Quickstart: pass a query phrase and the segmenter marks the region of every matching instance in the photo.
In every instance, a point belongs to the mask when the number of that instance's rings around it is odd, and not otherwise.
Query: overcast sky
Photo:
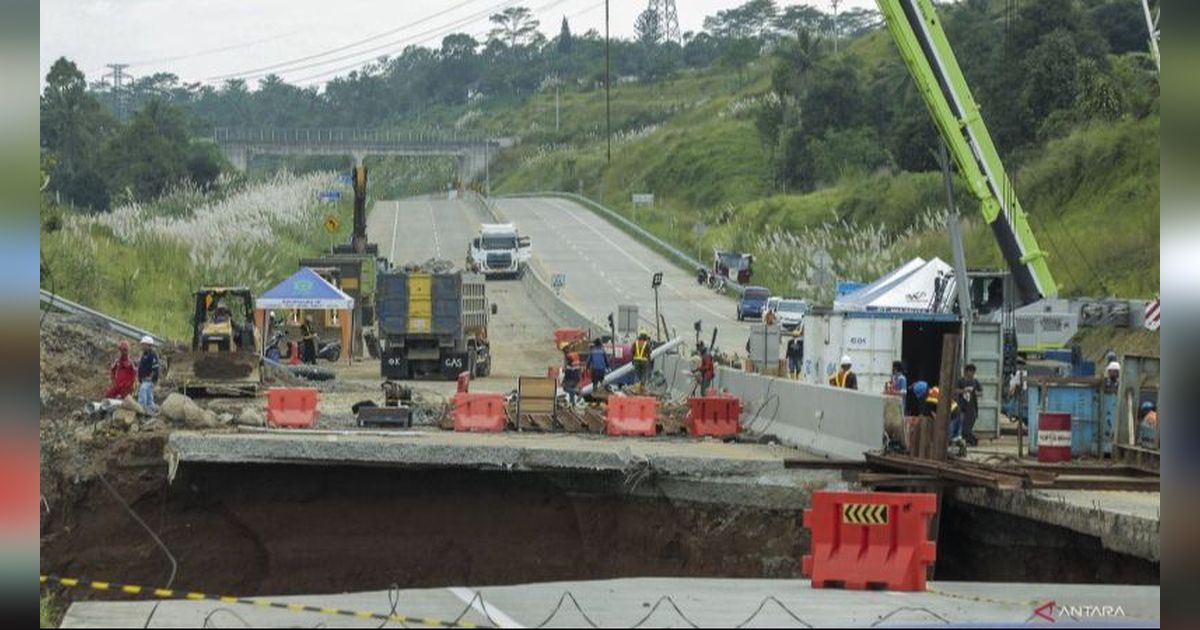
[[[128,63],[127,73],[140,76],[168,70],[187,82],[219,83],[226,75],[241,74],[254,86],[261,75],[273,70],[292,83],[319,84],[381,54],[395,54],[411,43],[435,48],[449,32],[465,32],[481,38],[489,30],[488,15],[508,6],[520,5],[532,8],[548,38],[555,36],[565,15],[575,33],[604,28],[604,0],[352,0],[344,3],[325,0],[41,0],[40,43],[41,77],[58,56],[71,58],[92,81],[107,73],[106,63]],[[700,30],[704,17],[741,4],[746,0],[676,0],[682,32]],[[647,0],[611,0],[611,30],[614,37],[630,37],[636,15],[647,7]],[[784,1],[778,5],[809,4],[830,11],[830,0]],[[841,8],[874,7],[874,0],[842,0]]]

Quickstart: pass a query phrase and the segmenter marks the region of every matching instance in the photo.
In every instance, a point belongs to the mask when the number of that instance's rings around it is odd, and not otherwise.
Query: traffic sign
[[[341,199],[342,195],[340,191],[334,190],[324,190],[319,192],[318,197],[323,201],[336,201]]]
[[[1144,313],[1144,327],[1148,330],[1154,331],[1160,329],[1160,301],[1157,297],[1146,305]]]
[[[340,222],[337,216],[333,215],[327,215],[324,219],[323,224],[324,228],[329,234],[336,234],[340,226]]]

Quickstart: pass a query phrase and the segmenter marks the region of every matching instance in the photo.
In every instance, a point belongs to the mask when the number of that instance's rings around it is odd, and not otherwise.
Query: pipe
[[[666,353],[676,347],[681,345],[685,339],[682,337],[677,337],[651,350],[651,361]],[[631,372],[634,368],[632,361],[606,374],[603,384],[607,384]],[[593,384],[589,384],[580,390],[579,395],[584,397],[593,391]]]

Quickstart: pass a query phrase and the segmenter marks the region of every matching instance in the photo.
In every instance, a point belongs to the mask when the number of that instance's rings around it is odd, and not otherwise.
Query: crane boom
[[[876,0],[908,69],[972,194],[979,199],[984,217],[990,226],[1013,276],[1022,304],[1030,304],[1044,297],[1056,297],[1057,287],[1048,267],[1045,253],[1039,247],[971,93],[942,27],[931,0]]]

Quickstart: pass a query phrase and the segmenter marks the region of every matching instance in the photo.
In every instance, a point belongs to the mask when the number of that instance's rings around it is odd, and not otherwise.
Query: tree
[[[88,93],[84,75],[73,62],[60,57],[52,66],[46,77],[46,87],[40,99],[40,117],[39,124],[42,147],[54,156],[54,168],[51,174],[51,188],[65,195],[70,202],[103,210],[108,204],[103,179],[98,176],[90,163],[115,122],[104,113],[95,97]]]
[[[574,40],[566,17],[564,16],[561,24],[560,33],[556,42],[556,51],[562,55],[570,55],[574,48]]]
[[[106,148],[102,162],[113,190],[129,191],[135,199],[152,199],[161,195],[171,186],[189,178],[187,155],[189,140],[182,111],[158,100],[152,100],[116,135]]]
[[[779,31],[793,35],[804,33],[811,35],[817,35],[831,30],[831,17],[814,7],[807,5],[792,5],[786,7],[773,21],[773,27]]]
[[[740,39],[764,37],[776,14],[777,10],[774,0],[750,0],[744,4],[732,9],[720,11],[714,16],[709,16],[704,19],[704,28],[720,38],[729,39]]]
[[[1071,34],[1064,30],[1057,30],[1043,37],[1038,45],[1030,53],[1024,63],[1024,88],[1021,93],[1021,104],[1031,128],[1036,128],[1044,118],[1056,110],[1070,108],[1075,104],[1079,90],[1079,79],[1078,72],[1080,57]]]
[[[535,36],[540,22],[534,17],[529,8],[521,6],[506,8],[503,12],[491,15],[489,19],[495,26],[488,34],[489,39],[499,40],[507,44],[509,49],[515,49]]]
[[[646,49],[651,50],[661,42],[663,38],[663,31],[659,12],[652,8],[648,8],[637,16],[634,27],[637,41]]]
[[[1146,52],[1148,48],[1148,34],[1142,9],[1139,0],[1111,0],[1106,2],[1097,3],[1088,10],[1088,17],[1092,25],[1106,41],[1111,51],[1116,54],[1122,54],[1130,52]]]

